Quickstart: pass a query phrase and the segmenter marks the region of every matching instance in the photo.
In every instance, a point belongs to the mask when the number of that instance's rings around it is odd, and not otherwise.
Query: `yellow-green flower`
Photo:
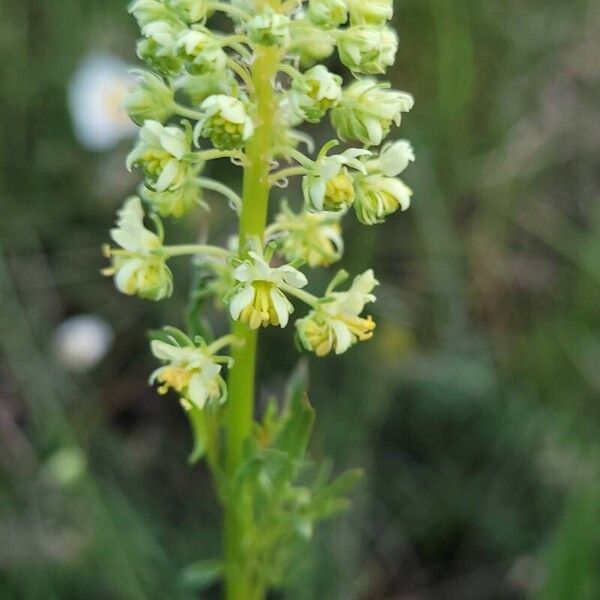
[[[337,142],[333,142],[324,146],[317,159],[303,179],[303,192],[307,205],[319,211],[325,210],[334,211],[339,211],[348,207],[353,203],[355,195],[353,177],[347,167],[364,172],[364,166],[358,157],[371,155],[368,150],[351,148],[338,155],[327,156],[327,152]]]
[[[202,117],[198,122],[194,130],[194,139],[197,144],[200,137],[210,138],[215,148],[228,150],[242,147],[247,140],[251,137],[254,131],[254,126],[243,102],[236,98],[224,95],[216,95],[208,97],[202,104],[201,109]]]
[[[338,38],[338,50],[341,62],[355,73],[370,74],[384,74],[386,69],[394,64],[398,45],[398,39],[393,29],[385,27],[376,27],[368,25],[357,25],[349,28],[341,32]]]
[[[241,262],[233,271],[233,277],[238,283],[229,299],[229,308],[232,319],[246,323],[251,329],[256,329],[270,325],[285,327],[293,310],[293,306],[280,288],[287,286],[298,289],[307,285],[307,279],[302,273],[289,264],[277,267],[271,267],[261,252],[249,251],[247,259]]]
[[[139,125],[143,124],[145,120],[153,120],[163,123],[173,114],[174,100],[174,93],[170,86],[160,77],[152,73],[141,71],[136,71],[140,78],[136,87],[130,92],[125,101],[125,108],[133,121]]]
[[[304,120],[313,123],[317,123],[322,119],[326,112],[337,105],[342,94],[342,79],[339,75],[333,74],[323,65],[318,65],[306,71],[301,77],[294,78],[289,95],[290,104],[295,113]]]
[[[202,198],[202,188],[194,178],[190,177],[182,186],[174,190],[161,192],[151,190],[144,186],[141,187],[140,194],[145,201],[162,217],[169,217],[180,218],[184,216],[197,206],[202,206],[208,208]]]
[[[365,163],[367,173],[356,178],[355,185],[356,197],[354,206],[359,220],[364,224],[371,225],[382,222],[385,217],[399,209],[404,210],[409,209],[412,191],[404,182],[396,177],[406,169],[409,163],[415,160],[414,152],[410,143],[404,140],[400,140],[384,147],[378,158]]]
[[[127,168],[138,167],[142,169],[149,187],[159,192],[177,189],[185,183],[190,173],[193,160],[191,153],[191,131],[171,126],[165,127],[159,121],[147,120],[140,131],[139,142],[127,158]]]
[[[393,124],[400,126],[402,113],[410,111],[414,104],[413,97],[407,93],[390,89],[388,84],[380,83],[372,79],[363,79],[355,82],[345,89],[339,104],[331,113],[331,121],[341,139],[352,139],[359,140],[367,146],[378,146],[389,133]]]
[[[303,347],[321,357],[334,352],[339,355],[345,352],[353,345],[360,341],[365,341],[371,338],[376,325],[371,317],[364,318],[360,316],[366,304],[375,301],[375,296],[371,293],[378,283],[371,269],[355,278],[353,284],[347,292],[337,292],[333,291],[340,278],[334,279],[325,296],[306,317],[296,322],[298,337]]]
[[[175,76],[182,70],[183,62],[178,55],[178,39],[185,27],[182,23],[165,20],[153,21],[143,27],[142,32],[145,38],[138,42],[137,51],[138,57],[146,62],[151,68],[164,75],[171,76]]]
[[[250,19],[246,25],[247,35],[254,43],[265,46],[283,46],[287,44],[290,38],[289,23],[289,19],[287,16],[274,11],[271,7],[267,6]]]
[[[118,214],[117,227],[111,230],[111,238],[122,248],[117,250],[105,247],[106,255],[112,258],[112,267],[103,270],[104,275],[114,276],[115,285],[119,291],[127,295],[138,295],[143,298],[155,300],[160,300],[171,295],[173,289],[172,274],[160,252],[163,244],[163,232],[159,221],[154,221],[157,225],[157,232],[152,232],[145,227],[143,222],[144,214],[139,197],[132,197],[127,200]]]
[[[180,331],[170,328],[166,328],[166,341],[156,339],[151,342],[151,349],[154,356],[165,364],[153,372],[150,378],[150,383],[159,383],[158,392],[165,395],[171,388],[177,392],[186,408],[188,403],[202,410],[210,402],[221,404],[227,400],[227,388],[221,373],[223,363],[231,365],[231,358],[224,356],[220,356],[215,353],[223,346],[222,341],[218,341],[208,346],[200,336],[193,341]]]
[[[178,46],[179,52],[186,63],[186,68],[188,72],[194,75],[201,75],[207,73],[218,73],[222,77],[226,70],[227,62],[227,55],[219,45],[215,43],[215,38],[210,31],[202,27],[198,27],[193,29],[189,29],[182,33],[178,40]]]
[[[162,0],[135,0],[130,6],[128,10],[136,19],[140,27],[143,28],[149,24],[156,21],[167,21],[172,20],[174,16],[170,9],[165,4]]]
[[[285,202],[281,211],[276,217],[275,221],[267,230],[268,239],[278,243],[282,254],[290,262],[302,262],[313,268],[327,266],[341,259],[344,249],[340,222],[342,213],[311,212],[304,210],[299,213],[294,213]]]
[[[316,25],[320,27],[331,28],[336,28],[345,23],[348,19],[348,4],[347,0],[309,0],[307,15],[310,20]]]
[[[347,0],[350,14],[350,18],[353,25],[363,24],[376,25],[383,25],[393,17],[393,0]]]
[[[205,21],[209,12],[209,2],[206,0],[168,0],[169,6],[173,8],[179,17],[188,23],[196,23]]]
[[[335,38],[332,32],[328,31],[316,26],[308,19],[299,19],[290,21],[291,46],[293,54],[298,56],[302,65],[308,67],[323,61],[333,54],[335,47]]]

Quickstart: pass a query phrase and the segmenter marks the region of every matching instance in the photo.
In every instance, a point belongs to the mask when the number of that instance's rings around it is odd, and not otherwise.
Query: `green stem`
[[[199,254],[225,259],[232,255],[229,251],[223,248],[214,246],[206,245],[189,244],[185,245],[164,246],[158,251],[159,255],[169,257]],[[113,251],[113,255],[117,252]]]
[[[232,190],[228,186],[210,178],[198,177],[197,182],[203,189],[207,189],[219,193],[227,198],[230,202],[231,207],[238,213],[241,211],[242,201],[238,194]]]
[[[241,252],[245,249],[247,240],[252,237],[263,239],[266,223],[270,186],[269,175],[272,158],[272,143],[274,131],[275,98],[273,82],[280,59],[280,52],[277,48],[257,47],[256,59],[252,67],[257,126],[254,134],[247,144],[246,153],[248,164],[244,169],[243,202],[240,218],[239,241]],[[257,333],[238,321],[232,324],[232,334],[244,343],[232,349],[234,363],[229,376],[229,397],[225,419],[227,436],[226,445],[226,468],[230,479],[242,461],[244,444],[251,434],[254,410]],[[225,505],[225,553],[227,564],[225,583],[227,600],[263,600],[264,590],[255,573],[248,572],[244,548],[249,522],[252,516],[240,514],[237,498],[230,498]]]

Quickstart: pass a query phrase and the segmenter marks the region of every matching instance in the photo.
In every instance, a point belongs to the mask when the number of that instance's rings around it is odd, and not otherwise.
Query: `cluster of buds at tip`
[[[297,301],[308,305],[308,314],[295,321],[300,346],[320,356],[342,352],[374,335],[375,321],[361,313],[374,299],[375,277],[371,269],[356,277],[347,291],[337,291],[346,275],[338,274],[321,298],[308,292],[308,278],[300,269],[326,267],[341,260],[344,250],[342,221],[351,212],[363,225],[381,224],[392,213],[409,208],[412,191],[399,177],[415,158],[411,144],[404,140],[385,143],[386,138],[412,108],[415,100],[378,77],[394,64],[399,39],[389,23],[393,15],[393,0],[316,0],[256,3],[249,0],[134,0],[129,9],[142,31],[136,51],[149,70],[141,72],[125,103],[130,118],[140,127],[138,141],[126,160],[128,169],[139,169],[144,178],[137,195],[126,201],[110,234],[117,247],[105,249],[111,264],[104,271],[122,293],[159,301],[171,295],[174,279],[166,262],[176,256],[192,255],[197,273],[194,295],[215,297],[215,306],[228,311],[231,318],[255,329],[268,326],[287,327]],[[214,195],[225,197],[238,214],[252,209],[252,193],[239,194],[228,186],[205,176],[208,161],[226,158],[239,168],[262,169],[261,186],[286,187],[292,177],[301,176],[303,205],[293,211],[286,202],[263,232],[241,232],[242,243],[226,248],[199,245],[165,246],[161,218],[180,219],[200,206],[207,208]],[[230,362],[217,354],[226,342],[192,338],[171,328],[151,345],[155,357],[164,363],[152,376],[161,393],[174,389],[186,407],[220,406],[227,396],[222,371]],[[313,155],[315,145],[308,133],[297,128],[303,123],[319,124],[328,118],[338,138],[324,145],[314,158],[299,151],[305,145]],[[348,83],[322,63],[336,52],[351,75]],[[227,33],[210,28],[210,16],[219,12],[233,20]],[[259,70],[260,56],[273,58],[267,78]],[[146,228],[144,206],[155,228]],[[268,107],[260,101],[270,84]],[[349,146],[332,153],[333,147],[345,141]]]

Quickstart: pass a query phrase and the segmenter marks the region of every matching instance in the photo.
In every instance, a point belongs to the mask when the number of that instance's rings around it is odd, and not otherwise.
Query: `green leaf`
[[[302,361],[296,370],[288,386],[287,405],[282,418],[282,427],[275,441],[275,447],[284,452],[295,460],[300,460],[304,457],[312,431],[315,417],[315,412],[306,395],[307,377],[306,361]]]
[[[179,579],[179,584],[181,588],[190,591],[199,591],[208,588],[217,582],[222,578],[224,571],[224,566],[222,561],[216,560],[204,560],[192,564],[184,568],[180,574]]]

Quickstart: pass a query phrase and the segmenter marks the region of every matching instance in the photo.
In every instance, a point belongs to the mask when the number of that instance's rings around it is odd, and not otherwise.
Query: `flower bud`
[[[206,30],[196,29],[189,29],[182,34],[178,40],[178,46],[180,54],[185,61],[188,72],[194,75],[198,75],[217,72],[222,75],[226,71],[227,59],[227,55],[220,47],[215,44],[214,36]]]
[[[178,87],[188,98],[192,104],[199,105],[210,96],[217,95],[237,95],[238,89],[236,80],[231,71],[228,70],[223,72],[211,72],[200,75],[195,75],[185,74],[178,82]]]
[[[201,105],[202,118],[198,122],[194,131],[194,138],[197,144],[200,136],[210,139],[216,149],[228,149],[241,148],[254,132],[254,125],[246,110],[244,103],[236,98],[223,95],[216,95],[208,97]]]
[[[414,104],[413,97],[407,93],[389,89],[385,84],[378,84],[374,79],[363,79],[351,84],[344,92],[339,105],[331,111],[332,124],[341,138],[358,140],[368,146],[378,146],[390,131],[392,124],[400,125],[402,113],[410,111]]]
[[[139,25],[142,29],[147,25],[156,21],[167,21],[172,20],[174,16],[170,10],[162,0],[135,0],[130,6],[128,10],[136,19]]]
[[[290,37],[289,24],[289,18],[282,14],[275,12],[272,8],[267,7],[251,19],[247,24],[247,35],[254,43],[266,46],[276,46],[281,47],[288,43]]]
[[[301,344],[308,350],[313,352],[318,356],[325,356],[333,351],[337,354],[342,354],[359,341],[365,341],[372,338],[376,323],[369,317],[365,318],[359,317],[366,304],[375,300],[371,292],[378,283],[371,269],[355,278],[351,288],[345,292],[334,292],[330,289],[327,294],[306,317],[296,322],[297,333]]]
[[[353,177],[345,166],[364,172],[364,167],[357,157],[369,155],[369,151],[358,149],[350,149],[341,154],[330,156],[325,155],[332,144],[328,144],[323,148],[317,160],[304,178],[302,186],[305,199],[308,206],[317,210],[338,211],[346,209],[353,203],[355,195]]]
[[[402,211],[409,209],[412,190],[399,179],[377,174],[356,179],[356,196],[354,205],[358,219],[364,224],[369,225],[383,222],[386,216],[390,215],[400,208]]]
[[[373,160],[367,161],[366,166],[368,172],[378,172],[383,174],[388,177],[395,177],[405,170],[409,165],[409,163],[415,161],[415,155],[411,144],[406,140],[398,140],[388,144],[383,147],[379,156]]]
[[[125,108],[132,120],[140,126],[146,120],[154,120],[164,123],[173,113],[174,97],[174,93],[170,86],[166,84],[162,78],[149,72],[137,71],[140,78],[138,85],[130,92],[125,101]]]
[[[189,178],[182,186],[174,190],[170,190],[162,192],[151,190],[144,186],[139,190],[142,197],[161,217],[169,217],[180,218],[184,216],[194,208],[200,205],[205,205],[202,199],[202,188],[193,178]]]
[[[227,400],[227,388],[221,373],[222,367],[221,363],[230,364],[232,360],[228,357],[215,355],[216,350],[215,345],[224,345],[219,341],[208,346],[202,338],[197,338],[193,341],[181,331],[170,328],[165,328],[165,339],[154,339],[151,343],[151,351],[156,358],[163,362],[163,366],[154,371],[150,377],[150,383],[159,382],[158,390],[159,394],[166,394],[170,388],[178,393],[186,408],[191,404],[202,410],[210,402],[221,404]]]
[[[414,152],[410,143],[405,140],[400,140],[383,147],[380,156],[365,163],[367,174],[357,178],[355,187],[356,191],[355,208],[359,220],[364,224],[371,225],[382,222],[387,215],[391,214],[400,208],[403,212],[409,208],[412,194],[412,190],[400,180],[395,177],[406,169],[409,163],[415,160]]]
[[[123,250],[116,250],[108,249],[107,253],[112,259],[112,266],[102,271],[106,275],[114,276],[115,285],[119,291],[127,295],[137,295],[145,299],[160,300],[171,295],[173,289],[172,274],[163,257],[158,252],[163,244],[162,229],[155,233],[147,229],[143,224],[144,214],[140,199],[132,196],[118,213],[117,227],[111,230],[111,237]]]
[[[307,15],[311,22],[320,27],[331,28],[336,28],[345,23],[348,19],[348,5],[347,0],[309,0],[309,3]]]
[[[168,0],[169,4],[185,22],[190,23],[204,22],[208,15],[208,0]]]
[[[304,73],[302,77],[298,77],[293,80],[289,96],[291,105],[296,114],[304,120],[313,123],[319,122],[329,109],[337,105],[342,94],[342,78],[329,72],[325,66],[317,65]]]
[[[328,266],[341,259],[344,247],[340,223],[341,213],[313,213],[305,210],[298,214],[293,212],[285,203],[273,223],[268,230],[269,238],[279,243],[281,252],[289,262],[302,261],[312,268]]]
[[[178,55],[177,48],[178,38],[181,33],[181,24],[176,24],[166,21],[156,21],[149,24],[143,28],[145,38],[139,41],[137,47],[137,54],[140,59],[145,61],[152,69],[163,75],[170,76],[175,76],[181,71],[182,65],[182,60]]]
[[[143,170],[148,186],[159,192],[176,189],[182,186],[189,176],[191,165],[187,157],[191,150],[191,132],[183,130],[177,127],[165,127],[157,121],[149,120],[144,123],[139,135],[139,142],[127,158],[127,168],[139,167]]]
[[[292,21],[290,24],[290,29],[292,44],[294,48],[294,53],[298,55],[302,66],[308,67],[313,65],[317,62],[321,62],[328,58],[334,52],[335,46],[335,39],[331,33],[327,31],[314,26],[309,20],[305,19]]]
[[[383,25],[393,17],[393,0],[347,0],[349,8],[351,23],[354,25],[362,24],[375,25]]]
[[[355,73],[374,74],[384,74],[386,69],[394,64],[398,45],[398,40],[394,31],[389,28],[361,25],[352,27],[342,31],[338,39],[338,50],[341,62]]]

